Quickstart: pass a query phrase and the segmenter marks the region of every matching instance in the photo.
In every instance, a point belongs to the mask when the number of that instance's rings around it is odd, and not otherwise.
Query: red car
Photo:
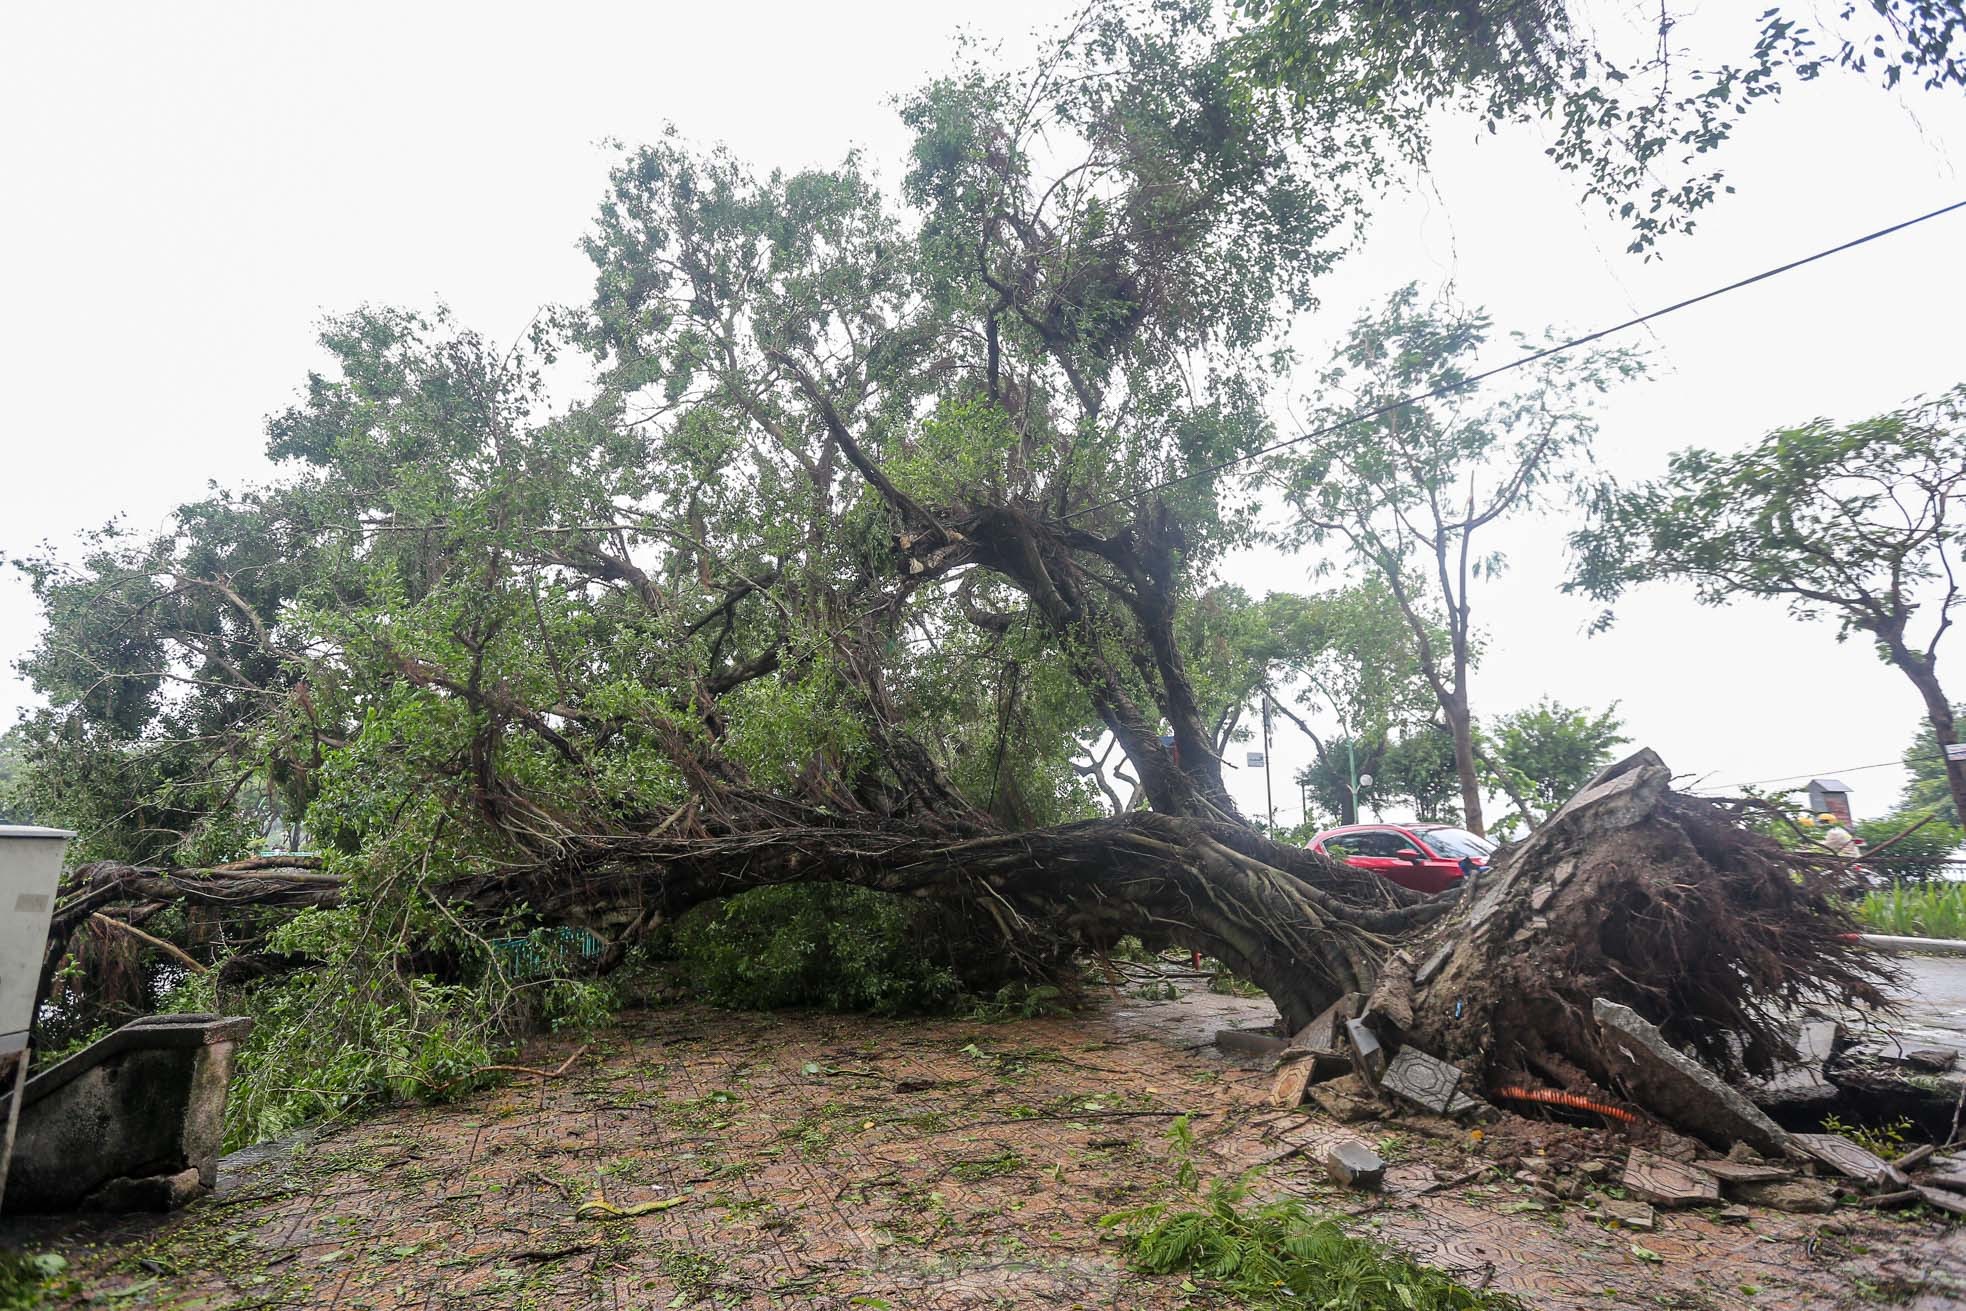
[[[1308,845],[1312,850],[1377,873],[1400,885],[1425,893],[1435,893],[1458,884],[1469,870],[1484,867],[1497,849],[1496,844],[1465,829],[1443,824],[1421,823],[1409,825],[1351,825],[1319,832]]]

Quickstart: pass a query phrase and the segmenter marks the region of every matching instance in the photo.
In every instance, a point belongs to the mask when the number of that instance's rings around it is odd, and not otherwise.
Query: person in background
[[[1841,825],[1837,816],[1832,813],[1825,812],[1818,816],[1818,823],[1825,828],[1819,840],[1834,854],[1845,857],[1854,857],[1861,854],[1863,842]]]

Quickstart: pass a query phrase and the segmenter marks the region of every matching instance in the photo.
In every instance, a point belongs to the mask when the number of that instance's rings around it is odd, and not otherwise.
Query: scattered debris
[[[1278,1055],[1287,1049],[1291,1044],[1273,1035],[1250,1030],[1225,1029],[1216,1031],[1213,1044],[1220,1050],[1237,1054],[1270,1057]]]
[[[1725,1184],[1769,1182],[1793,1178],[1795,1172],[1787,1168],[1768,1164],[1722,1159],[1700,1159],[1691,1163],[1698,1169],[1715,1176]]]
[[[1626,1006],[1599,997],[1592,1010],[1610,1051],[1623,1057],[1627,1067],[1617,1073],[1637,1092],[1637,1101],[1719,1148],[1742,1140],[1764,1154],[1783,1157],[1793,1152],[1790,1136],[1745,1097],[1705,1067],[1671,1046],[1655,1026]]]
[[[598,1195],[581,1203],[575,1213],[577,1219],[607,1219],[628,1218],[661,1212],[679,1206],[688,1200],[686,1194],[654,1200],[619,1207]]]
[[[1309,1092],[1310,1100],[1339,1123],[1350,1123],[1372,1118],[1378,1115],[1380,1110],[1369,1089],[1355,1073],[1314,1085]]]
[[[1383,1076],[1387,1063],[1384,1049],[1364,1018],[1346,1020],[1344,1027],[1350,1042],[1352,1064],[1362,1080],[1369,1086],[1376,1087]]]
[[[1840,1091],[1825,1078],[1825,1071],[1840,1033],[1840,1026],[1833,1021],[1818,1021],[1799,1025],[1795,1039],[1796,1059],[1756,1085],[1754,1091],[1755,1100],[1762,1105],[1793,1105],[1832,1100]]]
[[[1790,1180],[1730,1185],[1729,1192],[1736,1200],[1751,1205],[1792,1213],[1828,1213],[1836,1207],[1836,1194],[1831,1186],[1819,1180],[1798,1178]]]
[[[1630,1153],[1622,1180],[1625,1189],[1636,1197],[1664,1206],[1684,1206],[1720,1200],[1720,1180],[1702,1169],[1635,1148]]]
[[[1324,1159],[1325,1169],[1334,1182],[1346,1187],[1358,1189],[1378,1189],[1383,1183],[1386,1165],[1378,1153],[1361,1141],[1354,1139],[1340,1142],[1329,1149]]]
[[[1657,1226],[1656,1214],[1652,1206],[1642,1201],[1624,1201],[1606,1198],[1598,1203],[1598,1210],[1608,1220],[1614,1221],[1625,1228],[1645,1232],[1653,1232]]]
[[[1337,1053],[1340,1049],[1338,1038],[1339,1026],[1356,1016],[1365,999],[1359,993],[1348,993],[1316,1016],[1291,1039],[1291,1046],[1316,1052]]]
[[[1914,1183],[1911,1190],[1926,1204],[1955,1215],[1966,1215],[1966,1196],[1944,1189],[1929,1187]]]
[[[1431,1056],[1410,1043],[1402,1047],[1387,1066],[1380,1081],[1381,1087],[1436,1113],[1447,1114],[1454,1103],[1462,1073],[1459,1067]]]
[[[1292,1048],[1282,1053],[1272,1085],[1270,1096],[1271,1104],[1282,1109],[1293,1109],[1301,1104],[1315,1072],[1316,1062],[1314,1055],[1308,1050]]]
[[[1811,1156],[1828,1165],[1841,1174],[1873,1188],[1889,1186],[1902,1189],[1907,1182],[1905,1175],[1880,1157],[1841,1135],[1816,1133],[1794,1135],[1794,1141]]]

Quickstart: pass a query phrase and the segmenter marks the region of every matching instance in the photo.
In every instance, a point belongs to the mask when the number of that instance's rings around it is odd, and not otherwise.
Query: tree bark
[[[1941,755],[1949,788],[1957,812],[1966,822],[1966,761],[1952,760],[1946,750],[1960,741],[1951,703],[1936,677],[1935,662],[1931,657],[1912,651],[1900,641],[1887,640],[1887,650],[1891,660],[1908,678],[1920,694]]]
[[[1451,732],[1456,770],[1461,787],[1464,825],[1471,831],[1485,836],[1481,789],[1477,768],[1470,712],[1465,694],[1465,684],[1461,683],[1453,695],[1443,701],[1443,710]]]

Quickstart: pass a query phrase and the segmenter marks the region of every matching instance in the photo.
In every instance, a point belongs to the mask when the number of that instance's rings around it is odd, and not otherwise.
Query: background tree
[[[1717,606],[1746,595],[1783,601],[1797,619],[1834,618],[1838,641],[1860,632],[1873,642],[1880,658],[1903,674],[1920,694],[1938,751],[1959,741],[1952,709],[1938,676],[1937,655],[1961,592],[1953,558],[1962,545],[1958,496],[1966,484],[1966,385],[1935,399],[1841,428],[1824,419],[1779,431],[1737,454],[1691,449],[1673,456],[1664,478],[1627,489],[1607,489],[1593,507],[1591,523],[1571,537],[1578,561],[1566,589],[1610,602],[1632,585],[1660,579],[1691,582],[1700,601]],[[1966,762],[1947,761],[1944,770],[1956,814],[1966,796]]]
[[[1532,706],[1496,718],[1484,727],[1482,753],[1485,772],[1516,807],[1517,814],[1496,829],[1505,832],[1517,824],[1532,829],[1613,759],[1614,749],[1628,742],[1616,703],[1596,714],[1544,698]]]
[[[1929,719],[1920,722],[1902,759],[1909,776],[1899,809],[1912,814],[1936,813],[1942,822],[1954,825],[1960,824],[1960,814],[1951,785],[1947,764]],[[1952,709],[1956,723],[1960,710],[1955,704]]]
[[[1589,402],[1613,383],[1640,372],[1639,359],[1628,351],[1603,352],[1535,365],[1512,393],[1493,397],[1477,410],[1473,390],[1461,387],[1492,328],[1484,313],[1424,307],[1411,285],[1393,297],[1382,314],[1360,320],[1322,383],[1326,406],[1313,421],[1313,432],[1331,431],[1286,453],[1274,466],[1297,520],[1282,535],[1290,544],[1340,542],[1360,565],[1382,579],[1408,625],[1419,663],[1453,742],[1464,823],[1483,833],[1482,782],[1476,755],[1469,677],[1479,639],[1473,618],[1473,585],[1505,567],[1500,553],[1476,551],[1476,533],[1497,520],[1539,509],[1560,495],[1580,495],[1595,428]],[[1406,396],[1445,388],[1456,394],[1431,402],[1397,405]],[[1347,423],[1351,414],[1381,411],[1379,417]],[[1437,613],[1446,632],[1443,644],[1430,620]]]

